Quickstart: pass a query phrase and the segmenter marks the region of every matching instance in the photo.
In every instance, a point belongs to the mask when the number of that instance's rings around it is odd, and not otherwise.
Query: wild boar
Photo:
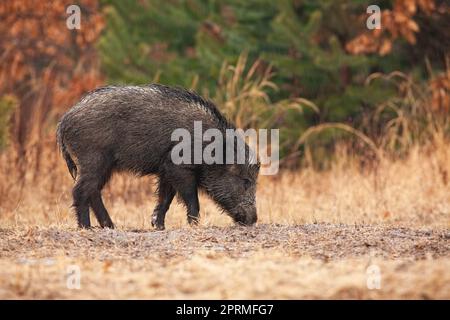
[[[141,86],[110,86],[99,88],[87,94],[62,117],[57,126],[57,141],[70,173],[76,182],[73,189],[73,202],[79,227],[86,228],[91,227],[89,209],[92,208],[101,227],[115,228],[102,200],[101,191],[114,172],[126,171],[142,176],[155,174],[158,178],[158,203],[153,212],[151,222],[154,227],[161,230],[165,228],[164,219],[167,211],[176,193],[186,207],[189,224],[196,223],[199,218],[199,208],[198,191],[203,191],[208,195],[237,223],[250,226],[257,221],[255,191],[260,166],[258,160],[252,162],[248,146],[245,142],[246,155],[244,163],[237,164],[215,163],[188,163],[176,164],[172,161],[171,152],[177,143],[171,137],[174,130],[183,128],[193,133],[194,121],[201,121],[203,130],[214,128],[225,134],[225,130],[236,129],[219,111],[215,105],[192,91],[158,84],[152,84]],[[223,152],[229,152],[224,147]]]

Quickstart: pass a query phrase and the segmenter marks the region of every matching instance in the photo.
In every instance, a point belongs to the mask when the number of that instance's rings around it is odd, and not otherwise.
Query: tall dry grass
[[[344,148],[338,151],[340,160],[335,162],[330,171],[320,172],[310,167],[295,172],[285,171],[276,176],[260,176],[257,193],[257,204],[260,223],[297,224],[323,222],[353,224],[371,224],[376,223],[422,227],[450,227],[450,195],[448,183],[442,172],[450,170],[450,146],[446,143],[433,150],[428,150],[417,147],[412,150],[407,158],[396,160],[383,159],[375,170],[361,168],[360,163],[350,156]],[[51,174],[42,177],[36,185],[26,184],[19,194],[18,187],[9,190],[9,197],[3,199],[0,209],[1,226],[45,225],[76,226],[71,207],[71,190],[72,182],[63,165],[57,162]],[[153,184],[150,178],[135,178],[128,176],[114,176],[110,184],[104,191],[105,202],[113,219],[119,228],[150,229],[150,215],[157,200],[153,194]],[[227,215],[220,214],[214,203],[205,196],[201,194],[201,226],[215,225],[224,226],[233,224]],[[167,228],[178,228],[186,225],[185,210],[180,203],[174,202],[167,215]]]
[[[295,110],[301,114],[306,107],[319,113],[318,107],[310,101],[302,98],[291,98],[278,101],[271,101],[269,94],[270,91],[279,91],[278,86],[272,81],[275,75],[271,65],[265,65],[263,61],[258,59],[250,65],[248,63],[248,55],[245,51],[239,57],[235,65],[231,65],[225,61],[222,66],[219,77],[217,90],[212,98],[220,107],[222,111],[238,128],[273,128],[279,126],[282,122],[283,117],[287,116],[287,110]]]

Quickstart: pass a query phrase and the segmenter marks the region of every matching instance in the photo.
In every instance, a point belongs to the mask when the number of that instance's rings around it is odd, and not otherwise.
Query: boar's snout
[[[235,215],[234,216],[234,221],[239,224],[241,225],[250,226],[256,223],[257,221],[257,211],[255,205],[250,205],[252,206],[240,206],[235,210],[237,211]]]

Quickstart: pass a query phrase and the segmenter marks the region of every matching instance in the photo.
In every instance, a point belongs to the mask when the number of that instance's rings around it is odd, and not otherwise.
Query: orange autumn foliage
[[[450,68],[446,72],[441,74],[434,77],[429,81],[429,85],[431,92],[431,99],[430,108],[435,112],[441,112],[447,115],[450,111]]]
[[[430,15],[437,9],[435,0],[395,0],[392,10],[386,9],[381,12],[381,29],[368,30],[359,35],[351,41],[347,43],[346,47],[347,51],[353,54],[360,54],[377,53],[382,56],[391,53],[393,42],[399,38],[403,38],[411,44],[416,44],[416,34],[420,29],[414,18],[420,10],[426,15]],[[439,8],[442,10],[446,8]]]
[[[0,98],[5,95],[13,95],[18,98],[18,104],[13,116],[11,141],[18,151],[17,161],[24,161],[30,147],[41,145],[43,139],[55,140],[48,130],[48,122],[53,122],[57,116],[83,93],[101,84],[103,79],[100,73],[94,45],[105,25],[99,9],[98,0],[85,0],[77,1],[81,11],[81,29],[69,30],[66,25],[66,20],[70,15],[65,11],[72,2],[62,0],[48,1],[16,0],[0,2]]]

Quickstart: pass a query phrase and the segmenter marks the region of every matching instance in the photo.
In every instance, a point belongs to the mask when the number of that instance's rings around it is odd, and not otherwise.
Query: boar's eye
[[[252,181],[251,180],[247,178],[243,178],[243,181],[245,189],[247,189],[251,187],[252,183]]]

